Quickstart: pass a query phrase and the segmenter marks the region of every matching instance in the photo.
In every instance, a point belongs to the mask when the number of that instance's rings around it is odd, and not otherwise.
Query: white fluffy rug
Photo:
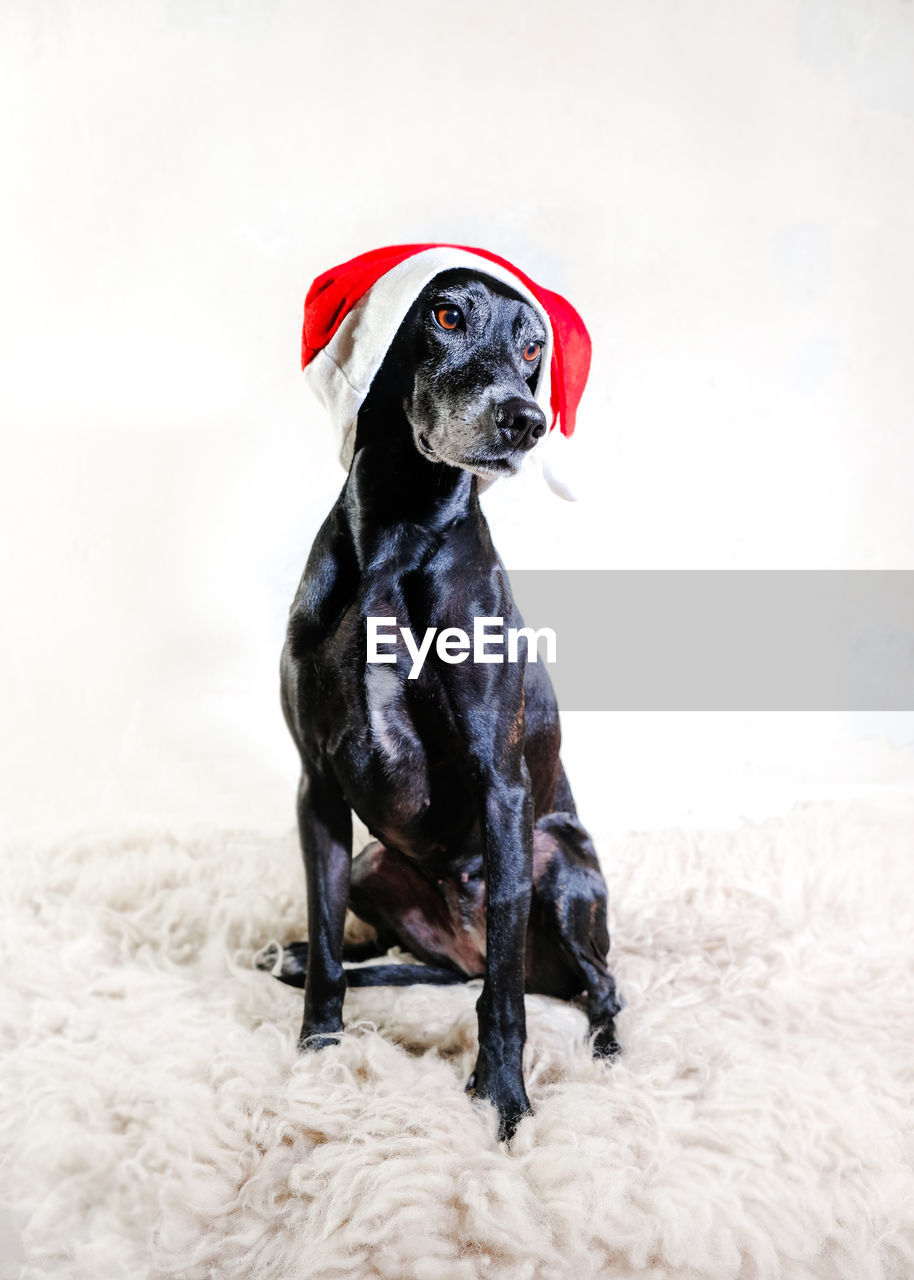
[[[914,1041],[914,807],[861,802],[797,811],[783,819],[734,831],[646,833],[602,840],[601,849],[613,897],[614,968],[629,1005],[618,1021],[625,1057],[610,1068],[587,1058],[583,1014],[545,998],[530,998],[527,1079],[536,1114],[522,1124],[511,1150],[498,1146],[492,1109],[472,1106],[462,1090],[474,1058],[476,988],[353,991],[346,1000],[349,1030],[340,1047],[312,1057],[295,1054],[301,996],[250,967],[265,942],[302,935],[303,885],[294,838],[272,841],[244,831],[126,831],[5,852],[0,1147],[7,1196],[4,1275],[61,1280],[331,1278],[555,1280],[611,1277],[865,1280],[914,1276],[914,1178],[911,1166]]]

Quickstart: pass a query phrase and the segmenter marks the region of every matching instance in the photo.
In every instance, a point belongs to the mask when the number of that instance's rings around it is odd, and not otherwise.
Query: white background
[[[379,244],[427,239],[482,244],[573,300],[594,336],[594,368],[569,454],[586,496],[574,507],[525,482],[495,486],[487,500],[496,540],[509,567],[914,568],[914,409],[914,4],[909,0],[680,0],[450,5],[207,0],[130,4],[9,0],[0,9],[0,275],[4,304],[0,313],[0,602],[0,815],[12,832],[142,817],[286,828],[292,821],[296,758],[279,711],[277,666],[287,611],[312,537],[342,482],[332,436],[298,371],[301,303],[312,276]],[[914,735],[910,716],[579,715],[566,717],[567,764],[586,819],[617,827],[755,817],[813,795],[913,785]]]

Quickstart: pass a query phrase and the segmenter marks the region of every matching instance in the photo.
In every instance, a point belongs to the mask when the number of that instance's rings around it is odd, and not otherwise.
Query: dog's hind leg
[[[273,973],[280,980],[295,987],[304,987],[307,973],[309,946],[308,941],[296,941],[282,947],[273,942],[264,947],[256,956],[254,962],[256,968]],[[350,943],[343,941],[342,958],[344,963],[358,963],[381,956],[389,948],[376,937],[362,942]],[[276,963],[282,959],[278,969]]]
[[[373,841],[353,860],[350,885],[350,907],[359,918],[374,927],[386,950],[395,943],[430,967],[458,973],[460,980],[481,975],[484,967],[484,924],[485,894],[481,879],[466,877],[462,883],[430,878],[414,861],[378,841]]]
[[[359,988],[381,986],[436,985],[456,985],[467,981],[468,977],[455,970],[423,964],[404,963],[374,964],[354,968],[350,965],[384,954],[375,947],[369,955],[366,951],[368,944],[356,944],[359,950],[351,952],[344,946],[344,970],[348,988]],[[280,949],[276,944],[272,944],[261,952],[256,961],[256,967],[270,971],[280,982],[301,989],[306,985],[309,947],[307,942],[297,942]]]
[[[394,963],[357,969],[343,968],[348,987],[425,984],[452,985],[482,974],[484,963],[484,888],[481,880],[469,877],[452,882],[432,880],[403,855],[374,840],[351,862],[349,904],[354,914],[377,931],[375,939],[342,945],[342,961],[347,965],[381,957],[395,945],[415,956],[421,964]],[[283,948],[281,958],[275,943],[263,951],[256,961],[257,967],[270,971],[280,980],[295,987],[305,986],[308,969],[309,942],[295,942]]]
[[[576,817],[568,813],[552,813],[538,820],[534,835],[534,892],[527,952],[528,989],[563,997],[583,993],[596,1056],[611,1057],[620,1052],[613,1020],[623,1005],[606,962],[610,944],[608,925],[608,899],[606,885],[590,838]]]

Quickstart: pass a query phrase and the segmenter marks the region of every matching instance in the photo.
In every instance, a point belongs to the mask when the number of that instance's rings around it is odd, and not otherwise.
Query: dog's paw
[[[481,1083],[480,1078],[480,1069],[477,1063],[477,1068],[470,1076],[466,1086],[466,1092],[473,1098],[490,1102],[495,1106],[499,1119],[498,1135],[499,1141],[510,1141],[524,1116],[531,1114],[532,1110],[522,1082],[510,1082],[497,1076],[488,1083]]]
[[[266,944],[254,957],[254,967],[259,970],[268,972],[279,981],[297,988],[304,988],[307,974],[308,946],[306,942],[292,943],[283,948],[276,941]]]
[[[343,1031],[341,1001],[334,1007],[334,1002],[328,1002],[322,1007],[308,1009],[307,1004],[298,1040],[298,1048],[300,1052],[317,1052],[338,1043]]]
[[[611,1061],[621,1056],[622,1049],[616,1037],[614,1024],[611,1019],[603,1023],[597,1028],[593,1044],[593,1057]]]
[[[254,955],[253,964],[256,969],[268,972],[273,972],[282,954],[282,949],[276,941],[270,941]]]
[[[302,1053],[319,1051],[331,1046],[338,1044],[342,1033],[342,1027],[335,1032],[331,1031],[310,1030],[303,1027],[298,1039],[297,1048]]]

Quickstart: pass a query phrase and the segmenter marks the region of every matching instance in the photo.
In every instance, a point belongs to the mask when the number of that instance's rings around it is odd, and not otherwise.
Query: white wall
[[[484,244],[574,300],[594,335],[595,362],[572,450],[589,499],[570,507],[529,486],[500,484],[488,501],[497,541],[510,567],[914,567],[912,336],[914,329],[914,6],[907,0],[733,0],[439,5],[217,0],[135,4],[9,0],[0,10],[0,280],[0,498],[2,633],[0,637],[0,810],[9,828],[97,820],[119,812],[288,825],[296,761],[277,707],[277,660],[286,612],[312,535],[341,482],[331,436],[298,373],[300,305],[312,275],[376,244],[427,238]],[[751,813],[824,788],[909,784],[914,775],[911,719],[570,716],[567,741],[584,807],[620,825]]]

